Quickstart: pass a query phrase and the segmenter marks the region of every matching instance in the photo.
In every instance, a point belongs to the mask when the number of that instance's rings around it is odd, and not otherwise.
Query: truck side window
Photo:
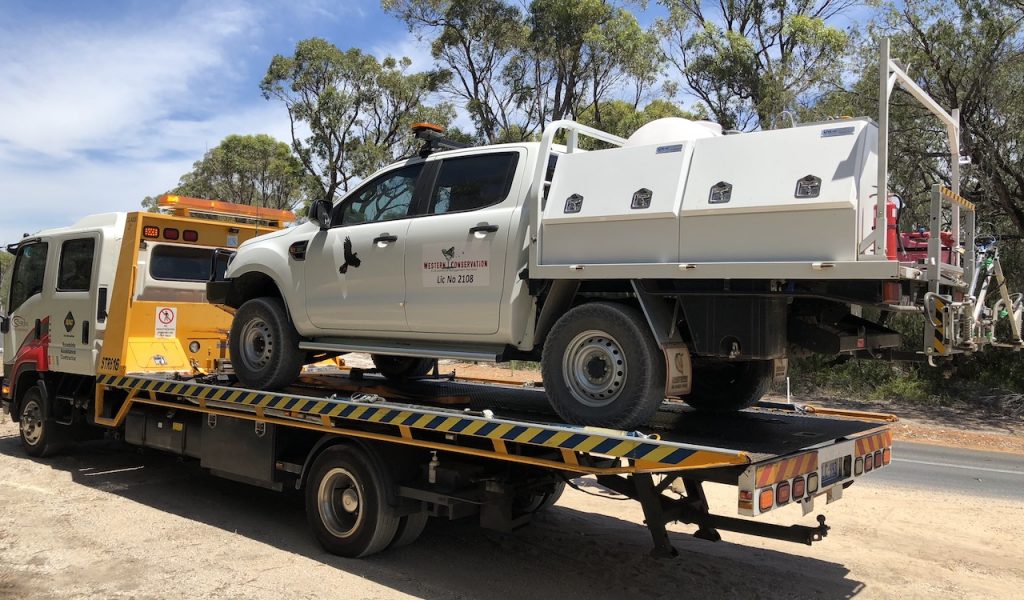
[[[8,311],[13,314],[29,297],[42,292],[48,251],[48,244],[43,241],[22,246],[18,251],[12,276]]]
[[[350,225],[379,222],[405,218],[408,214],[411,206],[418,177],[423,168],[423,163],[418,163],[385,174],[378,179],[366,185],[353,196],[344,200],[341,205],[342,211],[341,225]]]
[[[61,246],[61,250],[58,273],[57,290],[62,292],[71,291],[88,291],[90,288],[95,248],[95,238],[83,238],[65,241]]]
[[[505,152],[466,157],[446,159],[441,164],[436,185],[431,198],[429,214],[440,214],[475,210],[500,203],[508,196],[519,154],[515,152]]]
[[[214,253],[213,249],[196,247],[161,244],[153,247],[150,258],[150,275],[153,279],[167,281],[205,282],[210,280]],[[227,255],[220,255],[216,267],[218,277],[223,277],[227,264]]]

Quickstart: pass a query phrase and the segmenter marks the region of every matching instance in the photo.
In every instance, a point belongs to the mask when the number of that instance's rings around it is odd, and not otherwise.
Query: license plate
[[[821,469],[822,487],[825,487],[837,482],[842,479],[843,475],[842,464],[843,458],[841,457],[822,464]]]

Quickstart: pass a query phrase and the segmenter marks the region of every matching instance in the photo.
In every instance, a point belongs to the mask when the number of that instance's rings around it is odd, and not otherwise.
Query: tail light
[[[146,238],[158,238],[160,234],[159,228],[155,226],[145,226],[143,229],[143,236]]]
[[[855,461],[854,472],[854,476],[859,476],[863,474],[864,470],[864,462],[862,457],[857,457]]]
[[[814,494],[818,489],[818,477],[819,477],[817,473],[810,473],[807,477],[807,492],[810,494]]]
[[[790,498],[790,483],[787,481],[783,481],[778,484],[776,488],[776,503],[780,506],[789,502]]]
[[[882,465],[888,465],[891,460],[891,448],[884,448],[882,455]]]
[[[873,469],[874,463],[873,458],[871,454],[864,455],[864,473],[869,472]]]
[[[797,500],[803,498],[805,494],[805,488],[806,484],[803,477],[798,477],[793,480],[792,485],[792,496],[794,500]]]
[[[195,230],[184,230],[182,233],[182,237],[183,241],[190,242],[198,242],[198,232]]]
[[[759,497],[759,504],[760,512],[765,512],[771,509],[774,503],[774,494],[772,488],[766,488],[761,490]]]
[[[874,468],[880,468],[883,463],[882,452],[883,451],[879,450],[874,452],[873,460],[874,464]]]
[[[165,228],[163,231],[163,235],[165,239],[170,240],[179,240],[179,230],[175,228]]]

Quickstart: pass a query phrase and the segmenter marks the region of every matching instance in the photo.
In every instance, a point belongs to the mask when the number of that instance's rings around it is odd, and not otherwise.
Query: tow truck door
[[[412,220],[409,229],[405,276],[407,287],[406,314],[410,330],[416,332],[493,335],[498,331],[505,281],[510,229],[519,194],[512,191],[525,162],[517,149],[505,150],[464,155],[446,153],[441,157],[435,181],[423,199],[422,215]]]
[[[12,370],[28,360],[33,362],[33,370],[46,367],[51,317],[47,309],[48,274],[52,278],[47,268],[52,247],[46,241],[28,240],[20,244],[16,249],[9,294],[5,299],[5,307],[8,312],[7,330],[3,336],[4,352],[4,375],[9,378],[17,376]]]
[[[50,315],[50,333],[49,368],[56,371],[89,375],[95,373],[98,350],[96,320],[97,312],[98,258],[100,247],[100,236],[97,231],[71,233],[52,238],[50,251],[56,255],[50,259],[54,268],[52,300],[47,303]]]

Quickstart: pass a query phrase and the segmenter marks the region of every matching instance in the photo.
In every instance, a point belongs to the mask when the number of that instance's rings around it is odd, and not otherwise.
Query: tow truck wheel
[[[400,521],[393,508],[387,504],[387,489],[391,484],[390,477],[376,467],[362,450],[345,446],[335,446],[326,450],[314,461],[306,487],[305,498],[307,519],[318,541],[324,549],[334,554],[351,558],[367,556],[385,549],[396,537]]]
[[[429,514],[425,512],[420,512],[401,517],[395,536],[388,548],[399,548],[411,544],[417,540],[424,530],[429,519]]]
[[[665,365],[663,357],[642,315],[637,309],[616,303],[593,302],[578,306],[565,313],[555,324],[545,340],[542,358],[542,375],[548,397],[555,411],[566,421],[576,424],[631,429],[641,425],[653,415],[664,398]]]
[[[729,412],[741,410],[755,405],[770,389],[773,376],[773,365],[771,360],[732,361],[695,359],[693,363],[693,385],[691,393],[684,397],[685,402],[698,410],[712,412]]]
[[[514,510],[519,513],[524,514],[532,514],[544,511],[554,506],[563,494],[566,487],[566,481],[556,481],[553,491],[540,493],[520,499],[514,504]]]
[[[433,370],[434,359],[429,358],[409,357],[389,355],[372,354],[371,358],[378,371],[387,378],[393,380],[401,380],[425,376]]]
[[[45,457],[54,454],[61,446],[64,431],[59,424],[45,418],[43,407],[43,397],[40,389],[34,386],[26,391],[22,398],[19,419],[19,426],[21,442],[27,454],[33,457]]]
[[[232,365],[241,384],[246,387],[264,390],[274,390],[288,386],[296,379],[301,371],[305,354],[298,350],[299,337],[288,317],[283,303],[280,299],[271,297],[260,297],[248,301],[241,305],[234,317],[230,334],[230,349]]]

